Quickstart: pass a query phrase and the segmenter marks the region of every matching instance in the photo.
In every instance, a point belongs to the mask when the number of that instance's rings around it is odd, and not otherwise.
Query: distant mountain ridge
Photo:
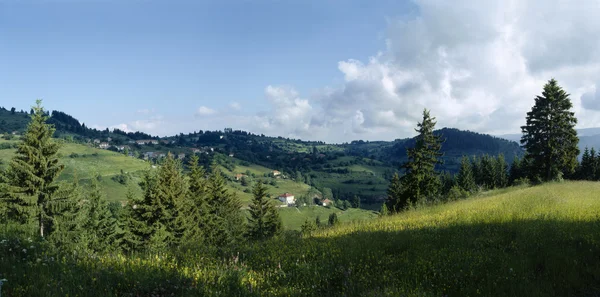
[[[582,129],[576,129],[579,137],[579,143],[578,147],[580,147],[581,155],[586,147],[600,149],[600,128],[586,128]],[[519,143],[521,138],[521,134],[506,134],[502,135],[495,136],[497,137],[512,141]]]

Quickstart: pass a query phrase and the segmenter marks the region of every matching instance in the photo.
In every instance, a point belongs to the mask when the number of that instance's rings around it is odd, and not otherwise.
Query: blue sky
[[[552,45],[561,41],[535,26],[536,18],[545,19],[561,12],[552,10],[536,14],[530,22],[523,18],[528,12],[545,6],[543,1],[504,6],[502,1],[459,1],[451,4],[435,0],[395,1],[332,0],[312,1],[286,0],[193,1],[75,0],[0,0],[0,106],[26,109],[38,98],[42,98],[47,108],[65,111],[91,126],[120,128],[164,135],[197,130],[229,127],[267,134],[338,142],[356,139],[392,139],[410,135],[422,109],[427,106],[438,118],[440,125],[492,133],[515,132],[542,85],[551,75],[570,88],[577,110],[583,117],[583,126],[597,126],[596,87],[600,71],[589,65],[596,65],[600,58],[557,46],[559,51],[572,53],[559,56],[541,51],[533,46]],[[583,7],[564,16],[565,22],[577,21],[565,34],[578,41],[578,32],[595,33],[594,7]],[[596,42],[579,50],[597,53]],[[554,64],[544,65],[550,59]]]

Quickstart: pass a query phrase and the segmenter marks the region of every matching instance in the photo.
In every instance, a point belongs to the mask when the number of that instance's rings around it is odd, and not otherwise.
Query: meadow
[[[2,289],[3,296],[303,296],[598,296],[600,290],[600,182],[563,182],[531,187],[512,188],[445,204],[423,207],[392,216],[322,228],[305,238],[292,230],[268,241],[251,243],[218,252],[205,250],[202,246],[191,246],[167,254],[63,255],[45,251],[43,242],[15,239],[4,232],[0,242],[0,277],[9,279]]]

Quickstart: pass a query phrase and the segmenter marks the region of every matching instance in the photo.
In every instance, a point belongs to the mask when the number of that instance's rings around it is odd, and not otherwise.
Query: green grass
[[[307,220],[314,222],[318,216],[322,223],[326,225],[328,221],[328,218],[331,213],[336,213],[341,223],[347,223],[363,221],[373,219],[378,216],[376,212],[359,209],[352,208],[344,211],[334,207],[328,208],[320,206],[306,206],[308,207],[295,208],[297,207],[280,208],[280,214],[282,218],[284,229],[289,230],[300,230],[303,223]]]
[[[32,243],[0,240],[0,277],[10,280],[3,286],[3,296],[224,296],[532,296],[599,296],[600,287],[600,183],[584,182],[568,182],[488,193],[484,196],[406,212],[395,216],[356,223],[344,224],[334,228],[324,228],[306,239],[290,234],[263,242],[249,244],[226,253],[229,257],[212,257],[200,251],[201,247],[186,254],[134,255],[115,255],[92,258],[85,256],[74,258],[70,256],[51,260]]]
[[[59,180],[71,181],[77,176],[83,186],[89,183],[89,179],[98,174],[102,176],[101,185],[109,201],[124,201],[127,190],[127,186],[122,185],[110,179],[122,170],[132,175],[134,185],[139,181],[144,170],[151,168],[149,164],[145,161],[125,156],[119,153],[95,148],[84,145],[71,143],[63,143],[59,151],[59,158],[61,163],[65,165],[65,169],[59,177]],[[15,149],[8,149],[4,150],[0,150],[0,160],[2,160],[3,166],[7,166],[14,154]],[[141,195],[141,189],[136,186],[134,192]],[[0,138],[0,143],[7,142],[17,142],[18,140],[7,141]],[[71,154],[77,154],[79,157],[71,157]]]

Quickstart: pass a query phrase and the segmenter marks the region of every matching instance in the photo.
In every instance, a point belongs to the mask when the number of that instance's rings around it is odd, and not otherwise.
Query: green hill
[[[3,288],[10,296],[95,296],[99,291],[104,296],[138,295],[215,296],[598,296],[600,277],[600,183],[586,182],[565,182],[526,188],[514,188],[488,193],[469,199],[405,212],[395,216],[325,228],[305,238],[290,233],[268,241],[253,243],[226,253],[234,256],[224,258],[208,256],[200,251],[189,251],[179,256],[143,255],[65,258],[61,261],[37,260],[34,254],[13,256],[15,245],[0,246],[10,256],[0,257],[0,267],[13,267],[7,270],[0,269],[0,276],[10,280]],[[47,286],[51,281],[61,286]]]

